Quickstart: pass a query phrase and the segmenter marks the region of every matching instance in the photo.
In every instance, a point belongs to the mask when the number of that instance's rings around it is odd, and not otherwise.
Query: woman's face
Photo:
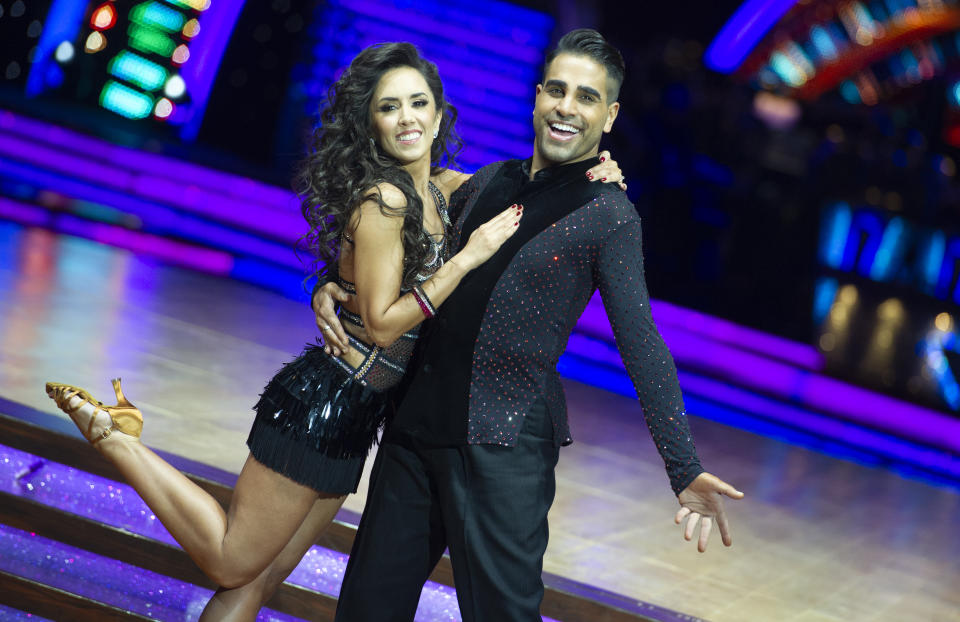
[[[404,164],[412,163],[425,158],[429,162],[434,135],[440,125],[441,117],[437,110],[433,95],[426,81],[420,72],[410,67],[399,67],[386,72],[380,79],[371,102],[372,127],[374,138],[381,149]]]

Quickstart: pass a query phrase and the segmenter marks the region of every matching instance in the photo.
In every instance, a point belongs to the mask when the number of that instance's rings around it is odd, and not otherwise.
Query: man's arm
[[[720,494],[739,499],[743,494],[713,475],[706,473],[700,464],[689,427],[674,361],[653,321],[644,275],[642,249],[642,229],[638,219],[630,217],[607,236],[601,249],[596,274],[599,289],[625,366],[637,392],[649,430],[664,462],[672,488],[682,506],[675,519],[678,524],[687,518],[684,537],[691,540],[698,520],[700,524],[699,550],[704,552],[714,519],[719,526],[724,544],[729,546],[732,542]]]

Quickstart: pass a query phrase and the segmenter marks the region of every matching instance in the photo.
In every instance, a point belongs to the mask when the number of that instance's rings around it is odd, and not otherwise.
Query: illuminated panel
[[[65,75],[83,75],[83,81],[92,79],[104,109],[132,119],[144,119],[152,115],[155,121],[180,126],[180,136],[188,141],[196,138],[215,77],[244,0],[151,0],[140,2],[80,2],[76,0],[54,0],[46,19],[34,62],[28,75],[27,96],[35,96],[64,83]],[[102,52],[109,55],[109,62],[91,61],[78,68],[77,63]],[[172,76],[177,76],[182,88],[174,89],[176,95],[163,91]],[[147,98],[150,102],[150,113],[143,114]],[[71,50],[83,50],[86,54],[75,55]]]
[[[170,32],[179,32],[189,19],[179,11],[155,1],[138,4],[130,13],[130,21],[145,27],[154,28]]]
[[[154,105],[152,98],[141,92],[114,81],[110,81],[104,87],[101,93],[100,104],[105,108],[122,116],[132,119],[141,119],[150,115]]]
[[[128,30],[129,42],[130,47],[145,52],[167,57],[171,56],[177,45],[176,42],[171,39],[168,34],[154,29],[145,27],[135,24],[131,24]]]
[[[533,106],[534,87],[538,80],[544,53],[554,21],[547,15],[503,2],[429,1],[410,3],[401,7],[387,0],[331,0],[319,8],[310,32],[313,42],[313,65],[299,73],[311,76],[304,84],[308,114],[314,114],[325,99],[327,89],[337,74],[364,46],[387,41],[410,41],[438,66],[448,99],[457,107],[459,114],[457,128],[466,146],[457,159],[466,170],[473,170],[492,161],[529,156],[533,137],[530,113]]]
[[[152,92],[157,90],[166,83],[168,73],[163,67],[131,52],[123,51],[112,60],[108,70],[111,75],[134,85],[143,90]]]

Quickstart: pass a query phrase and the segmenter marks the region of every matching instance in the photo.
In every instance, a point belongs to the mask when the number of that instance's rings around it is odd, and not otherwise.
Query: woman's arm
[[[379,346],[390,345],[403,334],[424,320],[424,313],[416,298],[410,293],[400,296],[403,260],[402,229],[403,220],[401,216],[384,214],[375,201],[365,201],[355,217],[353,258],[354,278],[357,291],[356,302],[368,336]],[[455,255],[422,284],[421,288],[435,308],[440,306],[453,291],[467,273],[488,260],[516,230],[522,213],[522,207],[512,206],[477,229],[462,250]],[[391,206],[404,204],[405,198],[396,187],[382,185],[382,199]]]

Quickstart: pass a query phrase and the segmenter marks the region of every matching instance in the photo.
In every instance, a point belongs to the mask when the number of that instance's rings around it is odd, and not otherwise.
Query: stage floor
[[[707,553],[701,556],[672,523],[676,504],[636,402],[589,386],[565,381],[575,442],[561,451],[556,502],[551,512],[551,540],[545,561],[546,571],[711,621],[880,622],[960,620],[960,538],[957,534],[960,491],[846,461],[694,417],[690,419],[704,466],[746,492],[745,500],[728,504],[736,544],[726,550],[715,536]],[[246,284],[169,267],[111,247],[0,222],[0,396],[50,413],[58,412],[42,390],[46,380],[82,385],[107,402],[111,377],[122,376],[126,395],[145,413],[144,443],[237,473],[246,456],[245,437],[254,413],[250,410],[266,380],[316,334],[309,307]],[[345,507],[358,512],[363,508],[365,479],[360,493],[349,498]]]

